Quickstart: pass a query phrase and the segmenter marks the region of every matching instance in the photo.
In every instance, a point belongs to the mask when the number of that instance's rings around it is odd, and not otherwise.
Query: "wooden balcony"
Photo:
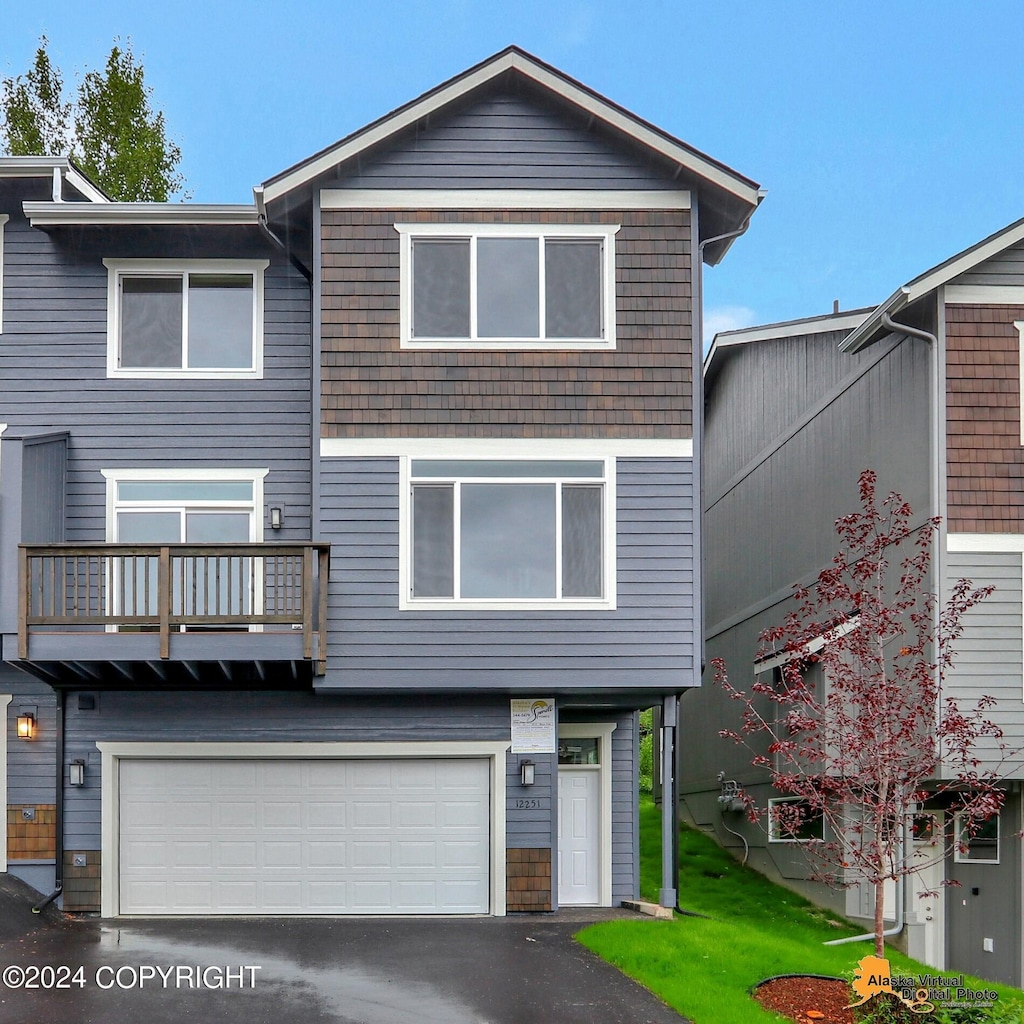
[[[280,663],[289,663],[293,682],[299,675],[323,675],[326,670],[327,587],[330,545],[302,542],[261,544],[69,545],[19,545],[19,578],[18,657],[26,667],[53,682],[78,685],[110,679],[158,683],[192,679],[198,685],[239,684],[257,677],[270,685],[280,678]]]

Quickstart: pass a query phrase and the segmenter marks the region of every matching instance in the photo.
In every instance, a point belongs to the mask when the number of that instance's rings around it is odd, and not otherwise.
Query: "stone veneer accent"
[[[692,436],[692,333],[690,211],[374,211],[323,211],[322,235],[322,436],[327,437],[591,437],[688,438]],[[573,351],[556,348],[526,351],[474,349],[413,351],[399,348],[399,239],[395,222],[621,224],[616,240],[616,350]]]
[[[1021,442],[1020,337],[1013,321],[1024,320],[1024,306],[947,304],[946,308],[948,527],[950,532],[987,533],[1024,533],[1024,447]]]
[[[506,878],[507,882],[506,907],[508,912],[525,911],[552,911],[551,891],[552,855],[550,848],[506,849]]]

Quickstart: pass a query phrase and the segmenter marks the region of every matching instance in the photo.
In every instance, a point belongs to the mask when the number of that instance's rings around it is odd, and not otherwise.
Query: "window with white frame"
[[[108,296],[108,375],[134,377],[262,377],[263,356],[263,275],[268,261],[236,260],[104,260],[109,273]]]
[[[522,607],[544,606],[548,602],[607,607],[611,596],[611,557],[610,466],[606,460],[474,460],[411,458],[408,462],[408,520],[406,530],[406,598],[411,604],[444,606],[453,602],[487,605],[511,603]]]
[[[173,471],[147,470],[106,471],[108,499],[108,538],[118,545],[193,544],[231,545],[262,541],[263,480],[268,470]],[[256,611],[261,597],[254,590],[253,559],[243,555],[219,554],[181,557],[172,565],[173,605],[182,613],[244,615]],[[156,610],[158,573],[154,555],[127,556],[117,565],[111,590],[122,614],[150,615]]]
[[[409,347],[615,347],[614,240],[618,225],[396,224],[401,237],[401,343]]]
[[[995,864],[1000,863],[1000,829],[999,825],[1000,817],[998,812],[980,821],[974,819],[969,815],[959,812],[954,815],[955,844],[954,857],[955,862],[972,863]]]
[[[769,843],[806,843],[824,840],[824,819],[821,810],[814,810],[806,799],[801,797],[769,798],[768,809]]]

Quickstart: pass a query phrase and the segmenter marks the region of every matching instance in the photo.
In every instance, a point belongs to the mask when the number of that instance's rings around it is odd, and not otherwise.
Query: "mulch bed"
[[[752,996],[765,1008],[787,1017],[799,1024],[856,1024],[857,1020],[852,1009],[847,1008],[852,999],[849,983],[844,980],[803,976],[771,978],[757,986]]]

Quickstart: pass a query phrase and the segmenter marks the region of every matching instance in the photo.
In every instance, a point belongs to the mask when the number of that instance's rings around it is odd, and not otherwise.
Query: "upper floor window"
[[[769,843],[801,843],[818,842],[824,840],[824,817],[821,811],[813,809],[808,800],[798,797],[769,798],[768,808]]]
[[[109,273],[108,306],[108,376],[147,377],[262,377],[263,349],[263,273],[268,261],[203,260],[186,262],[170,260],[105,260]]]
[[[453,602],[484,608],[498,605],[517,607],[610,607],[611,552],[613,534],[608,496],[610,469],[603,460],[457,460],[409,459],[406,579],[404,591],[411,606],[449,607]]]
[[[557,347],[611,348],[615,342],[614,241],[617,225],[397,224],[401,239],[401,340],[403,347],[477,347],[512,348]]]

